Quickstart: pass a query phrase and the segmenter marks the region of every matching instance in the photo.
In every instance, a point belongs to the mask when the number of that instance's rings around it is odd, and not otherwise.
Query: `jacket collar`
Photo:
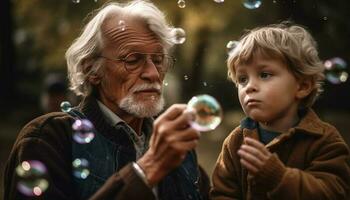
[[[304,116],[298,124],[297,126],[291,128],[288,132],[292,132],[296,131],[307,134],[314,135],[323,135],[323,123],[319,118],[315,112],[310,108],[307,109],[301,112],[305,112]],[[252,131],[258,128],[258,123],[252,119],[248,117],[247,117],[241,121],[240,126],[243,130],[246,129]]]

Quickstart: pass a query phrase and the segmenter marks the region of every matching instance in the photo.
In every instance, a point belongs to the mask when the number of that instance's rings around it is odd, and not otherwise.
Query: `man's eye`
[[[163,64],[164,56],[162,55],[156,55],[152,56],[152,61],[153,63],[158,65]]]
[[[144,58],[141,57],[144,57],[140,54],[132,54],[130,55],[125,58],[125,62],[128,64],[135,64],[139,62]]]

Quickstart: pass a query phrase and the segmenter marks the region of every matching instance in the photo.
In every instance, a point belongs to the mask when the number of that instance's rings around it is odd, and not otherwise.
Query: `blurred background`
[[[350,85],[346,75],[350,72],[346,64],[350,61],[349,41],[350,31],[350,2],[346,0],[331,1],[327,0],[220,0],[154,0],[153,2],[167,14],[167,18],[174,27],[182,28],[185,32],[184,42],[177,45],[174,51],[174,55],[178,60],[174,69],[167,75],[164,85],[168,105],[175,103],[186,103],[192,96],[205,93],[214,96],[222,105],[224,112],[223,121],[216,130],[202,134],[198,150],[199,161],[206,171],[211,174],[223,141],[233,128],[237,126],[244,115],[239,104],[235,86],[227,78],[226,59],[228,50],[226,46],[231,41],[238,40],[241,34],[252,28],[286,20],[291,20],[308,28],[318,43],[320,58],[327,63],[327,80],[324,87],[325,91],[314,106],[321,118],[331,123],[337,127],[348,144],[350,143]],[[86,16],[91,12],[107,2],[103,0],[2,0],[0,10],[1,22],[0,85],[0,168],[2,172],[6,160],[16,137],[21,128],[32,119],[46,112],[59,110],[59,103],[64,100],[68,100],[74,105],[80,101],[67,90],[66,67],[64,56],[65,51],[80,32],[87,20]]]

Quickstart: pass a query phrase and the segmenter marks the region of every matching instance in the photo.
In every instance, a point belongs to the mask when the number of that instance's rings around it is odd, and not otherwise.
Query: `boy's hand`
[[[245,139],[244,137],[244,143],[240,148],[238,151],[238,155],[241,157],[240,161],[243,166],[247,168],[248,171],[254,175],[264,166],[267,161],[272,155],[264,145],[260,142],[254,139],[246,137]]]

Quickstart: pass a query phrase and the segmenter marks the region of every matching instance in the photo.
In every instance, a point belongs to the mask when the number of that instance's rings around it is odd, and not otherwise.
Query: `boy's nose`
[[[246,93],[249,93],[258,91],[258,86],[257,82],[253,80],[249,80],[249,81],[246,87]]]

